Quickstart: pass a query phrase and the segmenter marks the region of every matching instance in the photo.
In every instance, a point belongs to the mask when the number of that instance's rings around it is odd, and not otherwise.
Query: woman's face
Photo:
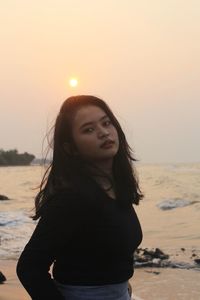
[[[119,141],[118,134],[116,129],[107,115],[102,109],[96,106],[92,105],[88,105],[81,108],[75,113],[72,124],[72,135],[78,154],[82,156],[85,160],[96,163],[103,161],[107,161],[111,162],[118,151],[119,145]]]

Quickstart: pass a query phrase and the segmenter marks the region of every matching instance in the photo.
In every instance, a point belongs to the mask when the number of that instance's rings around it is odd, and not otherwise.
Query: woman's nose
[[[107,128],[100,128],[98,132],[98,136],[99,138],[103,138],[109,136],[109,132]]]

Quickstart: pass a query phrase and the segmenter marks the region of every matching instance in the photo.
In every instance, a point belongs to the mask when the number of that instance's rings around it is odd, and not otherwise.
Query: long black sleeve
[[[63,248],[63,245],[69,243],[78,225],[79,215],[78,217],[76,199],[72,196],[65,195],[64,197],[60,196],[56,201],[52,201],[45,210],[45,212],[40,219],[32,236],[21,255],[17,265],[17,274],[21,282],[33,300],[42,300],[46,299],[51,300],[63,300],[64,298],[58,290],[49,272],[50,267]]]

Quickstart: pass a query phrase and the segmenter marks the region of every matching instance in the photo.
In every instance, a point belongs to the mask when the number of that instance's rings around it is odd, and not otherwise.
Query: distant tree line
[[[5,151],[2,149],[0,149],[0,166],[11,166],[24,165],[28,165],[34,160],[35,156],[26,152],[20,154],[16,149],[12,149],[12,150]]]

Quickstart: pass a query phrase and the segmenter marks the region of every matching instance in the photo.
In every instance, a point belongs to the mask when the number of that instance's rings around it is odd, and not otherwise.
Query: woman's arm
[[[31,238],[20,256],[17,266],[17,274],[21,282],[33,300],[42,300],[46,299],[51,300],[63,300],[64,298],[58,290],[49,272],[50,267],[62,249],[64,243],[71,240],[70,239],[73,234],[75,223],[77,227],[77,223],[75,217],[74,201],[72,205],[70,205],[72,199],[71,198],[68,204],[68,200],[65,196],[55,200],[53,205],[51,204],[46,208],[45,212],[39,221]]]

